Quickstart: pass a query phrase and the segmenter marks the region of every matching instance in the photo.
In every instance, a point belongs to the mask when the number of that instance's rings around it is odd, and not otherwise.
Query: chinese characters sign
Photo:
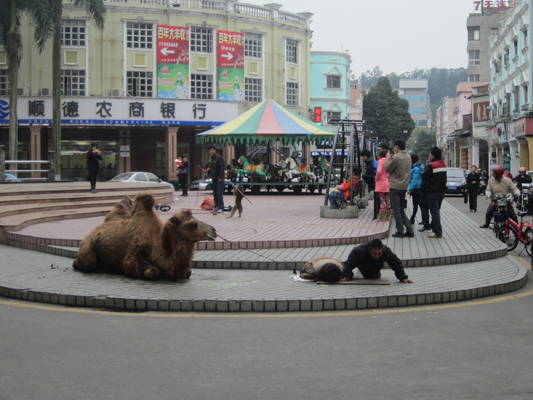
[[[216,126],[238,116],[238,104],[203,101],[199,102],[182,102],[169,99],[125,98],[62,98],[61,109],[61,124],[92,125],[210,125]],[[17,111],[19,124],[25,124],[48,125],[52,123],[52,99],[32,98],[27,98],[23,101],[19,101]],[[9,121],[9,102],[0,99],[0,111],[5,104],[6,113],[0,112],[0,125],[7,125]]]
[[[474,11],[488,10],[501,9],[514,8],[515,0],[478,0],[474,2]]]
[[[475,103],[474,106],[473,119],[474,123],[481,122],[489,121],[490,119],[490,111],[486,108],[489,107],[490,101],[485,101],[487,102],[483,102]]]
[[[229,101],[244,101],[244,33],[225,31],[218,31],[218,100]]]
[[[157,62],[158,97],[163,98],[170,98],[185,99],[189,98],[189,28],[163,25],[157,26]]]

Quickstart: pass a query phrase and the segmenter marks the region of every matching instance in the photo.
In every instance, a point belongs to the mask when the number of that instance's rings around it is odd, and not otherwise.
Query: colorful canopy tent
[[[197,135],[197,142],[215,144],[228,142],[232,144],[255,144],[270,139],[274,141],[279,140],[283,145],[295,142],[315,142],[333,138],[334,134],[321,129],[310,121],[276,103],[272,99],[267,99],[234,119],[220,126]]]

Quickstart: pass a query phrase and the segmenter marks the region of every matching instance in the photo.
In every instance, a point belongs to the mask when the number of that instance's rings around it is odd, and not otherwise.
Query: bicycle
[[[518,215],[520,218],[520,225],[509,217],[508,216],[504,225],[501,226],[496,233],[496,237],[501,241],[507,245],[507,250],[511,251],[516,248],[519,241],[523,243],[527,253],[531,257],[533,253],[532,249],[533,239],[533,226],[527,221],[523,221],[523,217],[528,214],[527,211],[519,211]]]

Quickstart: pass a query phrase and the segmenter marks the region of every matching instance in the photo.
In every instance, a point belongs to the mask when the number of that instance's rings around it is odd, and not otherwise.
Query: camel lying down
[[[158,279],[177,280],[190,278],[195,243],[204,240],[216,240],[216,231],[212,226],[196,220],[188,209],[175,214],[164,224],[155,213],[153,195],[141,192],[134,198],[132,208],[128,209],[129,202],[123,200],[116,205],[107,216],[103,224],[98,226],[84,238],[80,245],[78,255],[73,264],[74,269],[84,272],[104,272],[123,273],[132,277],[153,280]]]

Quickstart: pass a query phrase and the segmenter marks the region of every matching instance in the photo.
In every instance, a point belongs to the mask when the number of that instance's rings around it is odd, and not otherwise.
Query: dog
[[[230,215],[226,218],[232,218],[236,211],[238,210],[239,214],[239,218],[241,218],[241,215],[243,211],[242,200],[244,197],[244,189],[242,185],[237,185],[239,186],[234,186],[233,192],[235,199],[235,205],[231,210]]]

